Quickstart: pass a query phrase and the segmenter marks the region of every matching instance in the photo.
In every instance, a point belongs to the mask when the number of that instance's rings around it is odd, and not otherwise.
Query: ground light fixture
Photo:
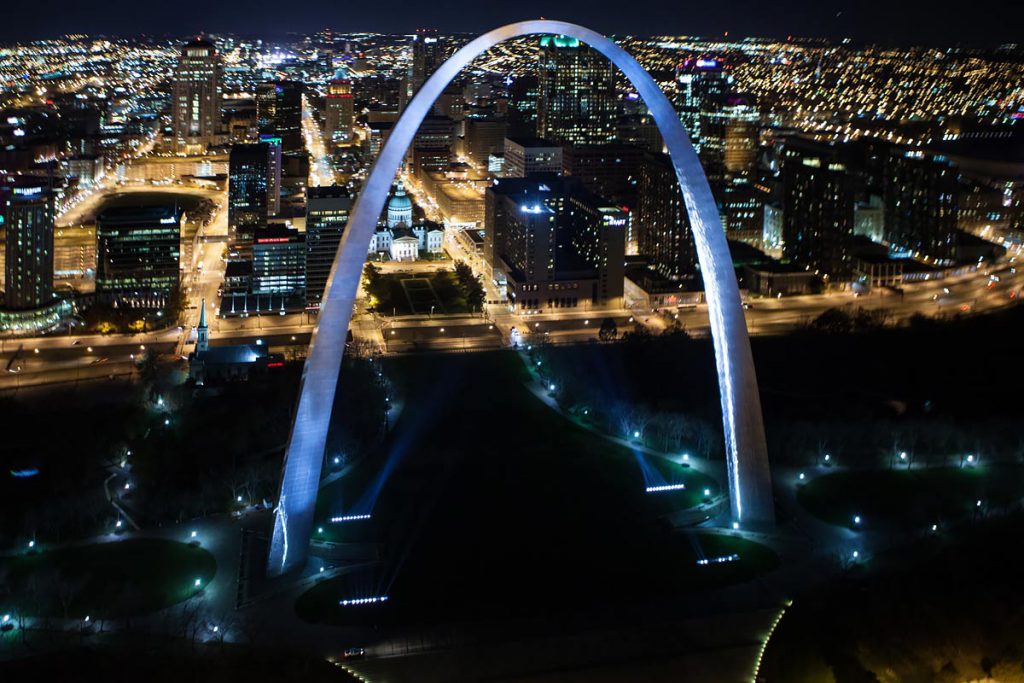
[[[704,558],[697,560],[696,564],[702,566],[740,561],[740,555],[735,553],[729,555],[710,558]]]
[[[331,517],[329,521],[332,523],[343,523],[353,521],[366,520],[371,518],[371,514],[351,514],[341,516]]]
[[[669,491],[682,490],[686,488],[684,484],[665,484],[667,485],[649,486],[644,490],[648,493],[657,493]]]
[[[853,521],[855,525],[860,525],[861,523],[861,519],[860,515],[854,515],[853,517]]]
[[[800,481],[804,481],[805,479],[805,473],[801,472],[800,474],[799,472],[799,479]]]
[[[740,524],[739,526],[739,522],[734,521],[733,523],[732,521],[732,526],[733,530],[739,530]]]
[[[350,599],[344,599],[339,601],[339,606],[356,606],[382,603],[387,602],[389,596],[375,596],[373,597]]]

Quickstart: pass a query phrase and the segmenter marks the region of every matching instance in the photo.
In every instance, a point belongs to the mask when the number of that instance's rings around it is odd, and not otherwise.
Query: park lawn
[[[377,594],[366,589],[373,583],[373,571],[364,569],[323,581],[303,593],[296,602],[296,613],[307,622],[351,626],[365,626],[420,623],[451,620],[535,616],[534,614],[559,615],[588,610],[613,610],[622,606],[614,598],[621,597],[606,593],[612,586],[581,574],[573,584],[559,582],[561,572],[553,571],[547,588],[537,586],[531,577],[513,577],[510,583],[500,583],[505,577],[500,574],[488,574],[495,582],[487,585],[475,580],[450,587],[447,582],[439,584],[433,575],[415,587],[429,594],[435,589],[437,600],[424,601],[404,587],[389,593],[387,603],[365,606],[340,606],[338,600]],[[676,534],[671,560],[652,589],[641,593],[626,591],[632,600],[638,597],[657,602],[658,607],[676,606],[685,596],[709,591],[749,581],[773,571],[779,564],[779,556],[767,546],[734,535],[696,531],[692,536],[706,558],[740,555],[737,561],[698,565],[693,542],[685,540],[685,534]],[[664,580],[670,571],[671,582]],[[654,552],[660,559],[664,553]]]
[[[5,584],[14,598],[11,609],[28,615],[81,618],[88,615],[94,619],[126,617],[149,613],[185,600],[197,592],[193,582],[198,578],[205,587],[216,574],[216,561],[211,553],[198,547],[164,539],[129,539],[105,543],[67,547],[30,554],[0,558],[0,585]],[[65,612],[62,594],[68,604]]]
[[[983,463],[974,468],[942,467],[902,470],[854,470],[837,472],[821,476],[802,486],[798,492],[798,500],[812,514],[832,524],[853,527],[853,515],[860,515],[864,528],[875,528],[887,524],[924,527],[965,518],[978,512],[977,501],[982,500],[981,513],[991,507],[1003,507],[1024,496],[1024,466],[1000,463]]]
[[[689,506],[705,487],[718,488],[707,476],[670,462],[649,464],[665,476],[687,482],[687,491],[648,495],[639,463],[631,451],[577,426],[536,399],[524,385],[526,370],[514,352],[394,358],[386,362],[385,373],[400,389],[405,407],[394,429],[378,451],[359,463],[348,476],[321,489],[317,518],[326,540],[380,542],[383,560],[371,576],[364,572],[327,581],[298,600],[297,611],[309,621],[344,622],[362,609],[337,610],[337,600],[387,594],[391,600],[379,613],[392,615],[396,622],[532,615],[554,609],[590,609],[608,603],[671,600],[695,590],[757,575],[773,563],[743,561],[732,566],[698,567],[688,534],[673,533],[661,515]],[[370,522],[325,524],[329,515],[373,513]]]

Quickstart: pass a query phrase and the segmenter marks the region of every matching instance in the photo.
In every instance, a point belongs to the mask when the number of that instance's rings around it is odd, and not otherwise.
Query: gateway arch
[[[420,124],[449,82],[477,56],[507,39],[536,34],[563,35],[575,38],[600,52],[625,74],[649,109],[670,154],[689,216],[705,286],[720,389],[732,521],[744,525],[771,525],[774,521],[772,490],[760,402],[747,329],[732,261],[718,211],[703,169],[675,110],[657,84],[632,56],[603,35],[569,22],[534,20],[510,24],[485,33],[457,51],[423,85],[402,114],[378,156],[353,208],[329,277],[301,381],[299,400],[286,452],[267,567],[270,577],[304,567],[314,522],[314,511],[329,425],[345,343],[369,243],[402,160]]]

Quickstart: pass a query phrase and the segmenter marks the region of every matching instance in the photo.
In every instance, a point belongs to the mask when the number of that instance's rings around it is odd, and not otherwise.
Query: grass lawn
[[[0,558],[0,586],[6,586],[13,599],[12,609],[36,616],[112,618],[149,613],[184,600],[195,593],[194,581],[197,577],[206,586],[217,572],[214,556],[204,549],[173,541],[157,539],[131,539],[122,541],[64,548],[35,554]]]
[[[984,506],[1002,507],[1024,496],[1024,466],[992,463],[972,468],[947,467],[905,470],[853,470],[827,474],[813,480],[798,491],[798,499],[805,508],[817,517],[834,524],[853,527],[853,515],[861,515],[863,526],[869,528],[892,523],[911,526],[925,526],[963,518],[976,512],[976,501],[982,500]]]
[[[686,491],[646,495],[644,474],[633,453],[575,425],[537,400],[523,385],[525,369],[513,352],[395,358],[384,371],[403,389],[405,408],[394,430],[377,455],[360,464],[349,476],[321,490],[317,520],[329,540],[380,542],[384,560],[377,569],[323,582],[300,598],[296,608],[306,620],[339,623],[381,618],[397,623],[542,615],[554,611],[604,610],[641,601],[667,605],[693,591],[749,578],[775,565],[772,551],[737,540],[700,535],[706,556],[725,555],[730,543],[740,543],[742,562],[700,567],[690,535],[671,531],[661,516],[690,506],[706,487],[718,490],[713,480],[688,468],[647,457],[648,465],[667,480],[687,483]],[[338,608],[338,599],[389,595],[385,608]],[[373,520],[332,525],[322,522],[331,515],[373,513]]]

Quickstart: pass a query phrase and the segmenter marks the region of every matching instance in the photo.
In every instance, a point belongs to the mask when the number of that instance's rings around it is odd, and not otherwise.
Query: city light
[[[740,555],[735,553],[729,555],[711,558],[706,558],[697,560],[696,564],[703,566],[714,564],[726,563],[740,561]]]

